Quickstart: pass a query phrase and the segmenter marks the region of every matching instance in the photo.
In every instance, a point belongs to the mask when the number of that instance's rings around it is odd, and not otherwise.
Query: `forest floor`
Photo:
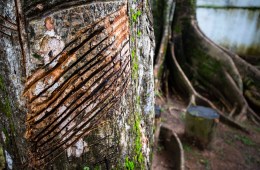
[[[235,129],[229,127],[221,123],[218,123],[215,135],[214,140],[212,144],[211,150],[200,150],[195,146],[193,141],[189,141],[185,139],[184,134],[185,107],[186,107],[184,103],[181,99],[176,97],[167,101],[167,103],[165,99],[157,97],[156,102],[157,105],[161,106],[161,117],[160,124],[169,128],[173,130],[178,136],[181,139],[184,151],[185,163],[185,169],[188,170],[259,170],[260,166],[260,127],[253,126],[250,122],[246,122],[245,121],[243,125],[250,129],[251,134],[247,134]],[[155,145],[153,163],[152,170],[170,170],[172,161],[166,148],[165,148],[159,144]]]

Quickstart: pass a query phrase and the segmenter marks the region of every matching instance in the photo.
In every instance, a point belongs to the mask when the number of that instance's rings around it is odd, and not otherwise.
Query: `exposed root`
[[[230,56],[237,67],[237,68],[239,72],[242,77],[249,77],[260,82],[260,70],[243,59],[236,54],[231,51],[228,50],[223,47],[218,46],[222,49],[222,50],[226,52]]]
[[[248,84],[250,84],[250,80],[255,85],[247,85],[251,87],[249,87],[245,90],[244,95],[252,104],[258,108],[260,108],[260,95],[257,90],[257,85],[259,88],[260,84],[260,70],[243,59],[234,53],[222,47],[220,47],[222,50],[229,54],[229,55],[232,59],[236,65],[240,73],[244,80],[245,81],[249,81],[249,83],[245,83]]]
[[[224,73],[223,77],[219,77],[221,84],[218,84],[223,87],[223,91],[227,102],[231,102],[233,106],[237,104],[237,109],[229,116],[233,118],[237,121],[244,121],[251,113],[255,123],[259,120],[259,116],[251,109],[248,103],[243,94],[244,89],[242,80],[248,77],[249,78],[256,81],[256,82],[260,82],[260,71],[250,64],[245,61],[235,54],[217,45],[209,39],[202,33],[198,27],[196,20],[193,18],[191,22],[191,25],[194,30],[194,33],[197,39],[198,43],[204,47],[204,48],[208,47],[210,49],[209,51],[213,60],[220,62]],[[214,53],[211,52],[214,51]]]
[[[195,18],[194,17],[191,21],[191,24],[193,28],[199,39],[199,41],[201,41],[203,45],[208,46],[215,50],[214,53],[218,54],[216,55],[212,55],[212,57],[223,65],[225,69],[231,76],[234,80],[241,91],[243,90],[243,85],[242,78],[239,72],[237,67],[233,61],[232,58],[229,57],[228,53],[227,53],[221,49],[221,48],[208,38],[203,33],[198,26],[198,24]]]
[[[237,112],[234,112],[233,115],[229,115],[233,117],[238,121],[243,121],[240,118],[244,117],[247,113],[247,110],[248,106],[247,102],[244,97],[242,93],[238,88],[233,80],[230,75],[226,72],[225,75],[225,79],[227,83],[225,84],[227,89],[229,90],[231,98],[230,99],[231,101],[233,97],[235,99],[237,103],[236,103],[238,107],[236,108]]]
[[[187,77],[178,63],[174,53],[174,46],[175,45],[171,44],[171,54],[176,70],[181,82],[183,85],[182,87],[187,91],[189,96],[190,96],[190,100],[189,105],[202,105],[213,108],[214,109],[219,113],[221,122],[238,129],[243,131],[247,133],[249,133],[249,131],[244,127],[236,122],[225,116],[223,112],[218,109],[213,103],[206,98],[201,95],[196,91],[191,83]]]
[[[167,4],[164,8],[163,34],[161,40],[158,53],[156,57],[155,68],[154,72],[155,78],[155,88],[159,90],[161,86],[160,82],[164,81],[166,95],[169,95],[167,90],[171,88],[168,81],[172,81],[170,77],[173,74],[175,84],[179,87],[181,91],[189,97],[189,105],[201,105],[215,109],[220,115],[220,121],[226,124],[248,133],[249,131],[244,127],[238,123],[248,118],[257,124],[260,122],[260,116],[252,109],[260,108],[260,93],[257,92],[260,86],[260,70],[240,57],[236,54],[216,44],[211,40],[200,30],[192,9],[193,7],[190,2],[180,3],[179,10],[175,11],[174,27],[169,29],[171,25],[168,24],[172,22],[172,20],[168,14],[174,15],[170,13],[171,0],[164,0]],[[170,30],[174,30],[178,34],[174,38],[174,42],[177,42],[179,46],[177,52],[179,61],[182,65],[185,72],[181,68],[174,54],[174,45],[170,44],[171,55],[167,56],[173,60],[173,66],[171,65],[165,73],[162,73],[165,57],[171,35]],[[197,88],[188,78],[188,76],[200,84],[198,87],[208,94],[203,96]],[[214,103],[206,96],[212,96],[220,103]]]

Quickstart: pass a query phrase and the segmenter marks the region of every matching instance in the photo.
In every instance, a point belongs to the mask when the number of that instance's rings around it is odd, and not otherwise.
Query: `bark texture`
[[[153,133],[152,129],[154,112],[153,105],[153,68],[154,40],[150,9],[148,1],[85,1],[81,0],[75,1],[15,1],[10,0],[1,4],[1,35],[4,35],[0,42],[1,50],[1,75],[0,80],[1,94],[1,140],[5,154],[7,169],[35,168],[40,169],[81,169],[85,167],[107,169],[115,168],[122,169],[148,169],[151,161],[151,149],[153,141]],[[52,18],[54,31],[46,27],[46,18]],[[59,52],[52,44],[65,43],[64,48]],[[44,43],[48,53],[40,51]],[[43,58],[48,57],[48,64]]]

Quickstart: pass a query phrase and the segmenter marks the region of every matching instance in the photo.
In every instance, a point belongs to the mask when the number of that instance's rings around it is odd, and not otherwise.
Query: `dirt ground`
[[[169,128],[173,129],[174,132],[177,133],[182,142],[184,151],[185,163],[185,169],[188,170],[260,170],[260,127],[257,127],[249,122],[244,122],[244,125],[252,131],[250,135],[229,127],[221,123],[218,123],[216,131],[214,140],[212,144],[211,150],[201,150],[196,147],[193,143],[193,141],[189,141],[183,137],[184,131],[185,110],[186,106],[181,100],[176,98],[171,100],[167,102],[162,98],[157,98],[156,103],[161,106],[162,110],[160,123]],[[164,148],[159,144],[155,145],[153,162],[152,169],[155,170],[171,170],[171,162],[167,148]]]

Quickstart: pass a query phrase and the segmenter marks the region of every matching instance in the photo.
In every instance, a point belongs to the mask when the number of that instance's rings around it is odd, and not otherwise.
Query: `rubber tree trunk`
[[[1,143],[3,147],[7,169],[92,169],[96,168],[107,169],[149,169],[151,161],[151,149],[153,142],[153,122],[154,112],[153,71],[154,39],[149,1],[132,0],[102,1],[65,0],[33,1],[7,0],[0,3],[0,33],[1,37],[0,42],[0,113]]]

